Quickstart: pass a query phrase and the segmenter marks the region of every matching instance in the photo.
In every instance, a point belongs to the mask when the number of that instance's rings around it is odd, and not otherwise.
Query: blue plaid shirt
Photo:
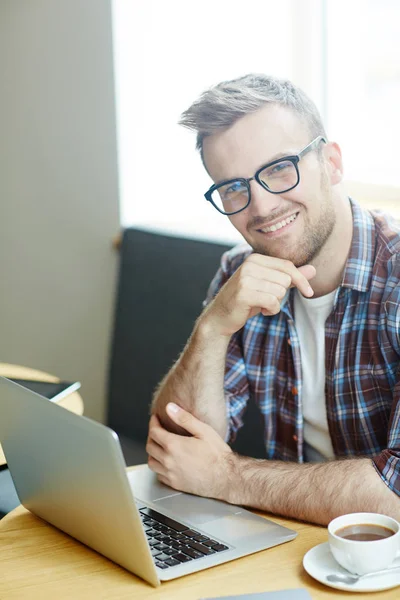
[[[370,457],[382,480],[400,496],[400,380],[398,372],[400,361],[400,227],[388,217],[378,212],[365,211],[351,199],[353,218],[353,238],[341,285],[336,292],[333,309],[325,324],[326,380],[325,384],[327,419],[336,458],[354,456]],[[266,454],[269,459],[304,462],[301,354],[293,313],[293,289],[290,289],[282,302],[280,314],[268,317],[259,314],[248,320],[242,329],[231,337],[226,359],[225,388],[231,442],[243,423],[243,414],[250,399],[258,405],[263,419]],[[210,301],[252,251],[250,247],[242,244],[225,253],[219,270],[211,283],[206,303]]]

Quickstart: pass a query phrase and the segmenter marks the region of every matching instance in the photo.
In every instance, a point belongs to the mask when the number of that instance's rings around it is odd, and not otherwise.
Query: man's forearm
[[[400,520],[400,499],[385,484],[380,478],[369,458],[338,460],[324,463],[300,465],[296,463],[259,460],[232,455],[229,481],[224,492],[224,499],[232,503],[251,507],[293,518],[325,525],[332,519],[339,515],[354,512],[380,512]]]
[[[169,418],[164,409],[169,402],[174,402],[187,410],[204,422],[210,425],[224,438],[227,426],[226,408],[223,390],[226,353],[229,342],[229,337],[218,336],[214,335],[211,328],[205,323],[200,318],[181,356],[161,383],[158,388],[153,399],[152,412],[158,415],[163,425],[171,431],[179,433],[187,433],[175,425]]]

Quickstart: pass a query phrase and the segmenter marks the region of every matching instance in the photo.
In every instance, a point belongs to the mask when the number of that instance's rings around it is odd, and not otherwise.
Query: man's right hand
[[[280,312],[282,300],[290,287],[295,287],[306,297],[312,297],[313,291],[308,282],[316,275],[316,270],[311,264],[296,268],[292,262],[282,259],[270,257],[258,254],[251,254],[225,284],[203,314],[200,320],[203,324],[207,323],[212,327],[213,335],[217,334],[230,337],[244,325],[247,320],[260,312],[266,316],[274,315]]]

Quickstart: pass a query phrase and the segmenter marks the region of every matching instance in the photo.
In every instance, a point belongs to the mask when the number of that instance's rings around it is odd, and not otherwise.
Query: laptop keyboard
[[[152,509],[146,507],[141,509],[140,512],[144,528],[150,547],[153,558],[157,567],[164,569],[184,563],[216,553],[224,551],[229,549],[229,547],[198,532]]]

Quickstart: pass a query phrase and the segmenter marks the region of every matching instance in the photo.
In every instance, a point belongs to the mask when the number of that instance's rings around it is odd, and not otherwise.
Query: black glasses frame
[[[207,201],[211,203],[217,211],[224,215],[228,216],[239,213],[248,207],[251,201],[251,193],[250,182],[254,180],[265,189],[272,194],[278,194],[285,193],[295,188],[300,183],[300,174],[298,164],[301,158],[316,147],[321,141],[326,143],[326,139],[322,136],[318,136],[306,146],[296,155],[282,157],[264,165],[257,170],[253,177],[247,178],[235,178],[223,181],[217,184],[212,185],[204,195]],[[246,186],[248,193],[248,200],[245,206],[236,211],[230,212],[223,211],[216,205],[212,199],[212,194],[221,187],[233,182],[238,182],[242,183]],[[265,169],[283,161],[291,161],[295,168],[297,175],[297,180],[295,184],[289,188],[278,191],[272,191],[265,182],[260,179],[260,173],[265,170]]]

